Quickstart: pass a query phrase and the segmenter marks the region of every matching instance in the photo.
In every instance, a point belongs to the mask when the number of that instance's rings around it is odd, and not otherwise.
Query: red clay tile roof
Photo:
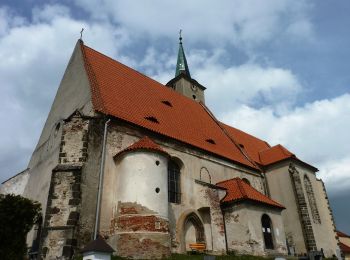
[[[130,146],[117,153],[114,157],[116,157],[121,154],[129,151],[140,150],[147,150],[155,152],[164,154],[168,156],[169,154],[165,151],[157,144],[153,141],[147,136],[144,136],[144,137]]]
[[[350,238],[350,236],[338,230],[336,232],[339,238],[340,237],[345,237]]]
[[[221,123],[222,126],[238,143],[247,153],[255,162],[262,164],[260,160],[259,153],[259,151],[262,151],[270,148],[270,146],[267,142],[253,136],[240,130],[228,125]]]
[[[343,253],[345,253],[349,254],[350,252],[350,247],[341,242],[340,243],[340,248]]]
[[[276,162],[286,158],[285,153],[273,149],[264,141],[254,137],[239,130],[219,122],[212,117],[210,112],[204,105],[186,97],[150,78],[92,49],[80,42],[81,49],[84,57],[84,64],[87,72],[91,87],[93,105],[95,110],[145,128],[152,131],[212,153],[256,170],[260,170],[256,163],[263,165],[267,163]],[[268,159],[271,154],[272,159]]]
[[[95,110],[119,118],[161,134],[194,146],[253,168],[256,168],[239,150],[222,131],[220,127],[211,117],[206,111],[202,105],[184,96],[140,73],[94,50],[84,45],[81,45],[84,55],[85,65],[92,89],[92,99]],[[166,101],[170,102],[172,106],[165,105],[162,101]],[[215,144],[207,142],[208,138],[214,140]],[[159,122],[155,122],[145,118],[154,118]]]
[[[226,189],[227,191],[226,196],[220,201],[223,203],[236,202],[246,200],[248,200],[260,203],[279,208],[284,209],[285,207],[261,193],[245,182],[241,179],[237,177],[237,178],[232,179],[220,182],[215,185]]]
[[[296,158],[296,156],[292,153],[286,149],[286,148],[279,144],[270,148],[260,151],[259,154],[260,161],[262,165],[267,165],[283,160],[287,158]]]

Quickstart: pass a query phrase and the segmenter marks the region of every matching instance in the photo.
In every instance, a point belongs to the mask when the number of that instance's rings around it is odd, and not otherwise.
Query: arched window
[[[305,174],[304,179],[304,185],[307,195],[309,204],[314,222],[320,224],[321,222],[319,214],[317,207],[316,201],[313,190],[312,185],[308,177]]]
[[[268,215],[264,214],[261,219],[262,224],[262,228],[264,240],[266,250],[267,249],[274,249],[272,232],[272,227],[270,218]]]
[[[181,203],[181,199],[180,180],[180,168],[177,163],[173,161],[169,161],[168,166],[168,198],[169,202],[176,203]]]
[[[193,243],[201,243],[205,242],[205,236],[204,227],[201,221],[198,216],[194,213],[192,213],[186,218],[185,225],[185,240],[187,240],[192,237],[192,239],[195,239],[195,241],[190,241]],[[193,227],[192,233],[195,233],[191,235],[191,227]],[[188,244],[188,241],[186,241],[186,244]]]
[[[242,178],[243,181],[249,185],[250,185],[250,183],[248,179],[244,178]]]

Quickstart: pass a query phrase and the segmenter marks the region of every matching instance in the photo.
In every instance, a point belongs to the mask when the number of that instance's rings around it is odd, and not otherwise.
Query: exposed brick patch
[[[116,222],[118,231],[140,231],[161,232],[169,232],[169,225],[167,220],[160,218],[156,216],[141,216],[137,215],[135,216],[120,216],[117,220]]]
[[[210,211],[211,215],[212,223],[217,226],[220,235],[225,236],[225,231],[224,222],[221,210],[220,203],[220,199],[217,190],[209,188],[205,188],[205,196],[208,201],[210,205]]]
[[[157,216],[155,212],[139,204],[131,202],[118,202],[117,213],[115,217],[111,220],[110,233],[111,236],[116,235],[116,247],[119,256],[128,257],[139,259],[157,259],[164,258],[170,255],[170,245],[169,222],[168,220]]]
[[[157,236],[141,234],[119,234],[117,241],[118,255],[124,257],[138,259],[158,259],[165,258],[170,256],[170,239],[168,234],[163,234],[162,236],[158,235]]]
[[[156,212],[149,209],[148,208],[136,203],[131,202],[123,203],[119,201],[118,204],[118,213],[122,215],[131,214],[156,214]]]

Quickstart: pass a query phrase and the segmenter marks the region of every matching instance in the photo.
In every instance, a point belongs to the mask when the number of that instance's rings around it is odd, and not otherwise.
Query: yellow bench
[[[204,252],[206,249],[206,244],[204,243],[193,243],[189,244],[190,249],[193,251]]]

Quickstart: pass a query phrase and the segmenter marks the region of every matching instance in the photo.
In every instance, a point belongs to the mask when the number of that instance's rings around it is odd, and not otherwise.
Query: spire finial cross
[[[179,40],[181,44],[182,42],[182,29],[180,29],[179,34]]]
[[[84,29],[83,27],[80,32],[80,40],[82,40],[82,36]]]

